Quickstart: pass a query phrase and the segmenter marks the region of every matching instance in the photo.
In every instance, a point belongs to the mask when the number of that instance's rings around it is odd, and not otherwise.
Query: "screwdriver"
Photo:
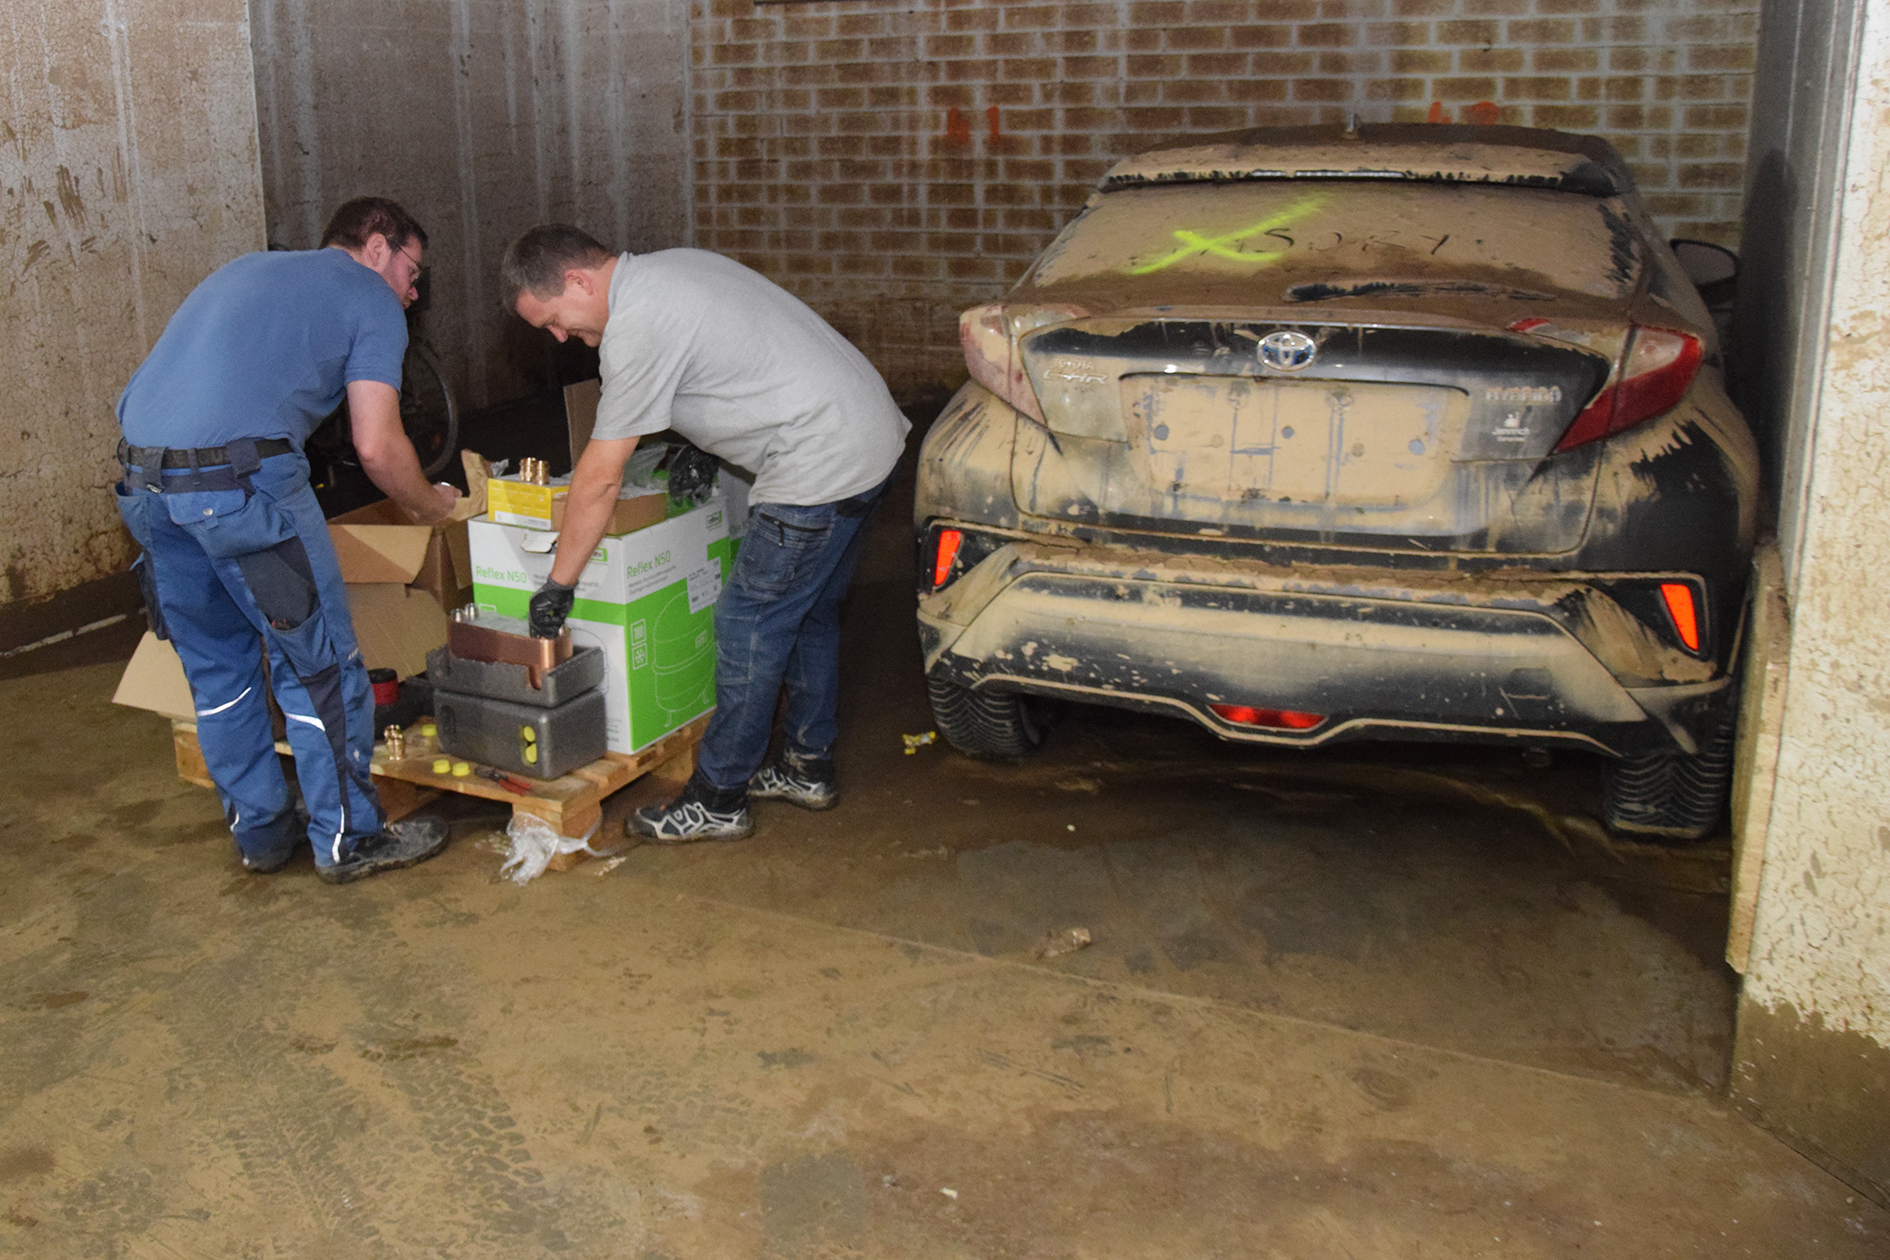
[[[475,774],[495,782],[507,790],[519,794],[530,794],[534,789],[534,784],[492,767],[482,765],[475,768]]]

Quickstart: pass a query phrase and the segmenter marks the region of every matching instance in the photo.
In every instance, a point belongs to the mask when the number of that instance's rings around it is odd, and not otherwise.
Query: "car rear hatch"
[[[1429,551],[1565,552],[1580,545],[1594,494],[1597,446],[1556,448],[1608,385],[1632,330],[1625,313],[1640,266],[1621,202],[1564,190],[1439,182],[1258,180],[1132,185],[1098,194],[1002,306],[971,313],[1009,345],[1011,398],[1043,424],[1020,426],[1013,462],[1014,493],[1026,515],[1132,530]]]

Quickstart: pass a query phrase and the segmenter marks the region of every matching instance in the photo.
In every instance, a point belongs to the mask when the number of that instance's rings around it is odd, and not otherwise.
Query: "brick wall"
[[[904,397],[964,379],[956,341],[956,312],[1002,293],[1075,211],[1111,162],[1164,136],[1255,126],[1340,121],[1351,111],[1367,121],[1495,121],[1603,134],[1625,154],[1660,223],[1672,233],[1737,243],[1759,0],[1120,0],[1116,3],[1036,3],[1031,0],[823,0],[813,3],[694,0],[691,31],[696,243],[744,260],[807,299],[868,353]]]

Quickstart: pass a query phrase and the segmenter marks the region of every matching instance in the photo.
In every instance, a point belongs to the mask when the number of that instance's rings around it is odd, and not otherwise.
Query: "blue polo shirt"
[[[299,449],[310,432],[344,400],[346,384],[367,379],[399,388],[407,335],[403,308],[385,279],[338,248],[250,253],[233,260],[204,280],[175,312],[149,356],[131,378],[115,409],[126,440],[135,446],[185,448],[220,446],[239,438],[287,438]]]

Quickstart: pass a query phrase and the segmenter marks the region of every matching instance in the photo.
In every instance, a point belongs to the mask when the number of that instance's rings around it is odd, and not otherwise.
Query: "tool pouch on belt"
[[[137,581],[145,607],[150,628],[156,638],[167,641],[170,637],[159,600],[155,574],[148,555],[141,554],[133,561],[132,571]]]
[[[296,534],[292,523],[267,494],[256,492],[250,477],[261,468],[253,442],[236,442],[226,447],[231,462],[225,469],[198,470],[193,452],[191,473],[162,477],[162,503],[172,522],[188,532],[209,557],[232,560],[274,546]]]

